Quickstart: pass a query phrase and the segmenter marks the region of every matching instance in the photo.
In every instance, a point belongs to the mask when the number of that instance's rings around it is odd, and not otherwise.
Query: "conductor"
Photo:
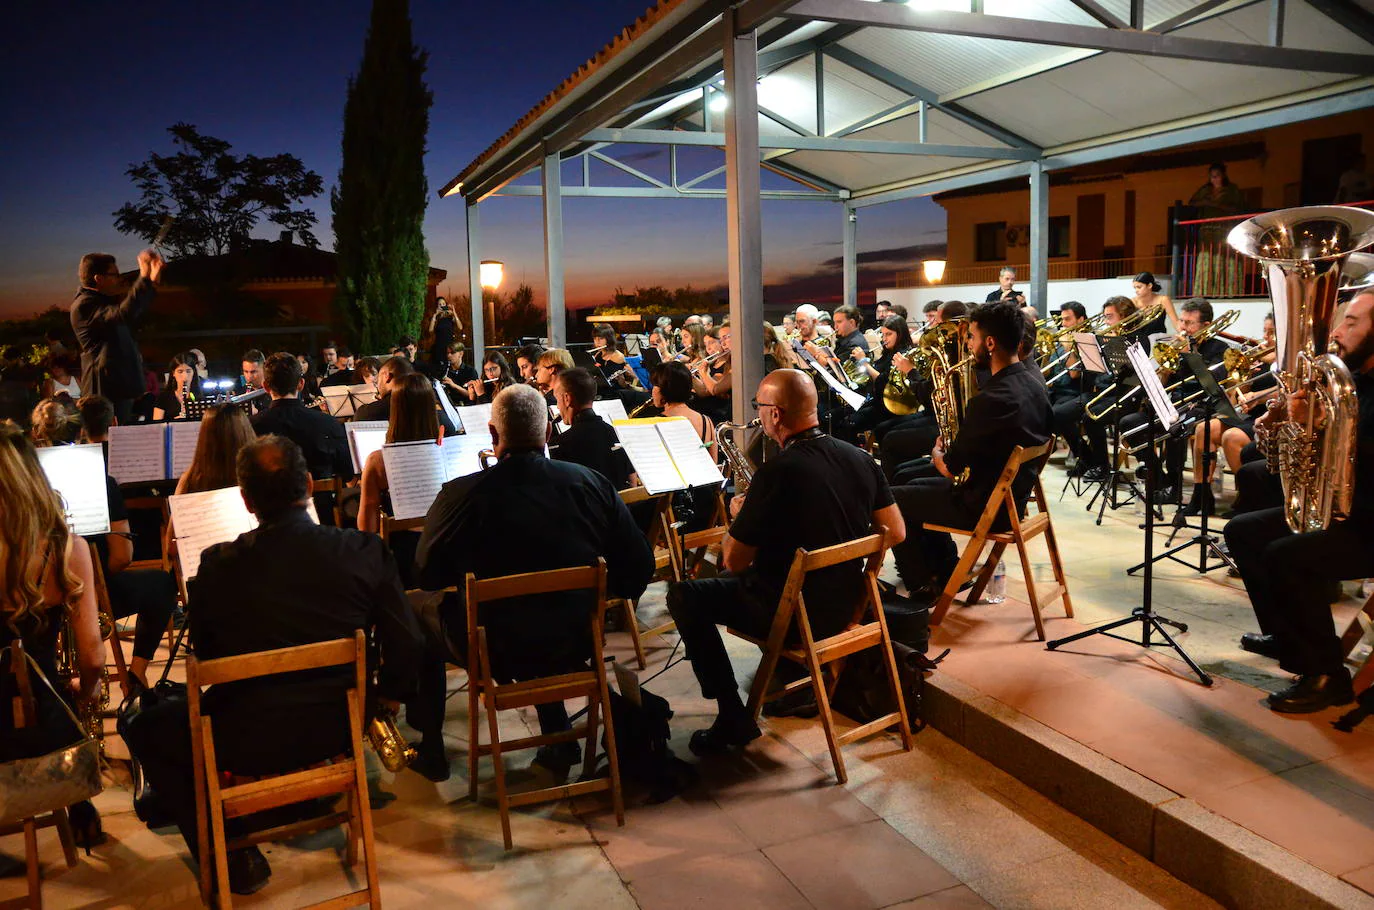
[[[82,368],[81,388],[86,395],[102,395],[113,402],[118,424],[132,423],[134,402],[145,390],[143,365],[133,332],[156,295],[155,283],[159,280],[165,262],[155,250],[145,250],[138,255],[139,276],[123,294],[123,279],[112,254],[90,253],[82,257],[79,268],[80,288],[70,308],[71,323],[80,348]]]

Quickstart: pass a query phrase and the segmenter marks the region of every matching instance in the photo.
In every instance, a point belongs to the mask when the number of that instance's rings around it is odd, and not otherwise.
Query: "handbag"
[[[25,657],[32,669],[61,705],[71,721],[75,737],[71,745],[36,756],[0,763],[0,826],[8,825],[56,811],[91,798],[102,792],[99,743],[88,735],[66,701],[62,699],[32,657],[25,653]]]

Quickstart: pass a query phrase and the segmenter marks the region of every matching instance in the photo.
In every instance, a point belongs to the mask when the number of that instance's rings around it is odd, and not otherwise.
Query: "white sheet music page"
[[[145,424],[126,426],[112,426],[109,430],[109,457],[108,472],[118,483],[123,484],[162,481],[169,477],[166,455],[167,424]]]
[[[69,526],[73,533],[83,536],[107,534],[110,530],[110,522],[103,448],[100,444],[40,447],[37,454],[49,483],[61,498]]]
[[[392,517],[401,520],[424,517],[433,503],[441,487],[448,479],[441,447],[430,440],[414,442],[386,444],[382,450],[392,508]]]
[[[456,427],[461,427],[462,423],[453,404],[443,386],[439,381],[435,380],[433,384],[438,401],[440,407],[451,423]]]
[[[1157,366],[1137,342],[1127,347],[1127,356],[1150,401],[1158,421],[1166,431],[1172,428],[1179,420],[1179,412],[1165,390],[1156,372]]]
[[[724,478],[710,453],[714,450],[705,446],[688,419],[683,417],[658,422],[657,428],[684,481],[691,487],[723,484]]]
[[[826,367],[821,367],[818,371],[814,371],[844,402],[856,411],[860,408],[864,401],[863,395],[841,384],[833,374]]]
[[[641,482],[651,494],[685,489],[688,485],[683,478],[654,422],[624,421],[614,426],[621,444]]]
[[[389,422],[385,420],[375,421],[354,421],[344,424],[355,474],[361,473],[367,458],[372,452],[381,449],[384,444]]]
[[[190,466],[194,456],[202,425],[201,421],[174,421],[169,424],[171,436],[171,463],[170,478],[179,478]]]
[[[349,394],[349,387],[336,385],[323,387],[319,390],[326,403],[327,413],[337,418],[344,418],[353,416],[354,409]]]
[[[618,398],[599,400],[593,402],[593,410],[606,421],[612,424],[616,421],[628,419],[628,415],[622,400]]]
[[[1091,333],[1073,333],[1072,335],[1083,370],[1090,372],[1104,373],[1108,371],[1098,337]]]
[[[488,426],[490,422],[492,405],[488,403],[466,406],[457,410],[464,433],[469,435],[480,436],[489,441],[490,433]]]
[[[215,490],[171,496],[169,500],[172,522],[177,543],[177,553],[183,577],[188,581],[196,576],[203,551],[213,545],[234,540],[241,534],[257,527],[257,519],[247,509],[237,486]]]
[[[445,437],[440,447],[446,481],[475,473],[481,470],[480,452],[484,449],[491,448],[490,440],[477,435],[461,434],[453,437]]]

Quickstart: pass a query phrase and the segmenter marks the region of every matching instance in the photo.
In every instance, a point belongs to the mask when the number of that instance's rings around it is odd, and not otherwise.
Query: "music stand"
[[[1228,554],[1220,547],[1218,538],[1209,532],[1209,514],[1203,509],[1199,526],[1190,525],[1182,520],[1181,510],[1175,521],[1175,529],[1166,544],[1171,548],[1151,559],[1156,562],[1167,558],[1203,574],[1222,567],[1236,568]],[[1201,387],[1201,416],[1184,421],[1180,429],[1191,430],[1201,420],[1203,427],[1203,460],[1211,450],[1211,421],[1216,416],[1238,419],[1237,414],[1211,370],[1197,353],[1185,353],[1181,359]],[[1198,562],[1192,563],[1176,555],[1194,545],[1200,546]],[[1198,532],[1182,544],[1171,546],[1176,535],[1182,528],[1192,528]],[[1143,567],[1143,562],[1128,569],[1127,574],[1132,575]],[[1215,564],[1208,565],[1209,553],[1216,559]]]
[[[1066,358],[1063,372],[1058,375],[1063,375],[1068,382],[1077,382],[1078,394],[1082,395],[1082,379],[1087,374],[1100,374],[1108,372],[1099,338],[1091,333],[1083,333],[1073,333],[1070,337],[1078,359],[1079,380],[1075,381],[1069,374],[1071,369]],[[1066,472],[1066,479],[1059,498],[1061,503],[1070,486],[1074,489],[1075,497],[1080,497],[1084,491],[1084,482],[1081,474],[1076,475],[1071,472]],[[1084,415],[1080,414],[1079,425],[1081,426]],[[1057,375],[1052,381],[1059,380]]]
[[[205,411],[209,408],[216,406],[218,402],[209,398],[199,398],[185,402],[184,407],[186,419],[194,421],[203,420]]]
[[[1098,488],[1085,507],[1091,513],[1097,504],[1096,525],[1100,526],[1107,508],[1115,511],[1138,499],[1146,501],[1145,493],[1139,487],[1134,476],[1120,469],[1120,433],[1115,431],[1116,421],[1116,412],[1120,405],[1119,401],[1112,404],[1102,416],[1102,420],[1111,420],[1113,450],[1110,460],[1107,477],[1097,483]],[[1127,339],[1120,337],[1112,337],[1098,340],[1103,359],[1103,365],[1109,369],[1115,383],[1124,386],[1130,378],[1135,377],[1135,370],[1129,361]],[[1124,483],[1130,493],[1123,498],[1118,497],[1118,487]]]
[[[1186,633],[1188,625],[1157,614],[1153,607],[1153,559],[1155,509],[1151,506],[1146,512],[1144,547],[1146,560],[1141,564],[1145,569],[1141,606],[1135,608],[1130,615],[1064,638],[1046,642],[1046,650],[1055,650],[1064,645],[1096,635],[1101,635],[1147,648],[1166,645],[1173,649],[1205,686],[1211,686],[1214,680],[1187,653],[1168,632],[1166,625]],[[1152,446],[1178,425],[1178,416],[1155,373],[1138,365],[1135,369],[1147,391],[1147,399],[1153,412],[1149,442]],[[1145,494],[1152,497],[1157,479],[1154,462],[1150,461],[1147,468]],[[1114,630],[1139,622],[1141,627],[1139,640],[1118,634]],[[1145,356],[1138,346],[1133,346],[1138,360],[1144,360]],[[1163,431],[1158,435],[1153,428],[1156,422]],[[1152,638],[1156,632],[1163,640],[1158,642]]]

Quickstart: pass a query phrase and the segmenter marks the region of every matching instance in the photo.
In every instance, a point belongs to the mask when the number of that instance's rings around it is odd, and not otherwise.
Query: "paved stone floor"
[[[460,693],[450,699],[449,737],[455,777],[438,786],[410,773],[374,772],[376,832],[384,898],[391,907],[581,908],[585,907],[1048,908],[1210,907],[1210,900],[931,728],[916,735],[914,751],[903,754],[894,736],[879,736],[847,748],[849,785],[835,786],[816,721],[769,721],[766,736],[740,756],[701,764],[702,783],[666,804],[650,805],[632,788],[625,827],[617,828],[605,802],[558,803],[514,812],[515,851],[502,851],[498,816],[489,803],[466,800],[466,700]],[[1051,653],[1035,642],[1017,566],[1009,565],[1008,602],[955,609],[936,639],[953,650],[943,670],[1176,790],[1193,792],[1213,810],[1228,815],[1357,886],[1374,891],[1374,728],[1348,737],[1330,732],[1329,717],[1278,719],[1259,706],[1260,691],[1282,681],[1273,664],[1238,650],[1235,639],[1253,627],[1243,591],[1221,571],[1204,578],[1182,567],[1160,567],[1155,588],[1158,607],[1192,625],[1182,640],[1202,664],[1227,679],[1210,691],[1186,680],[1184,665],[1160,652],[1147,657],[1129,645],[1095,642],[1070,653]],[[129,791],[116,775],[98,800],[111,840],[68,871],[50,831],[41,836],[47,907],[190,907],[198,905],[197,885],[178,836],[148,830],[133,817]],[[1139,556],[1142,536],[1130,507],[1107,517],[1099,529],[1072,494],[1057,502],[1062,473],[1052,466],[1046,478],[1079,623],[1120,616],[1139,601],[1141,583],[1121,571]],[[340,862],[341,834],[326,832],[288,844],[268,845],[275,876],[265,890],[235,903],[254,907],[289,907],[320,900],[351,887]],[[689,732],[710,723],[710,705],[698,696],[688,665],[676,664],[647,685],[674,704],[674,751],[685,757]],[[734,641],[730,647],[744,682],[758,652]],[[653,642],[649,675],[662,669],[676,637]],[[662,609],[662,592],[654,589],[640,607],[645,618]],[[512,759],[513,779],[533,779],[524,753]],[[527,728],[533,719],[514,712],[501,718],[511,731]],[[0,902],[20,892],[18,879],[0,879]],[[1080,627],[1070,620],[1050,619],[1052,637]],[[625,635],[613,635],[612,650],[625,657]],[[21,841],[7,837],[0,849],[15,856]],[[1358,604],[1349,596],[1337,610],[1348,615]],[[464,679],[457,671],[449,679],[455,692]]]

